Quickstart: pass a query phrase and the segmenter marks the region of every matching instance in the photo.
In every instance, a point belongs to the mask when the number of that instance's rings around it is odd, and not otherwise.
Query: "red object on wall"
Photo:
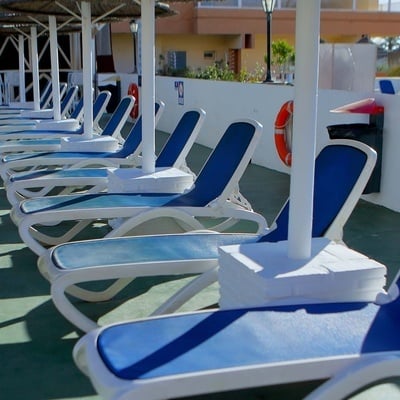
[[[130,116],[135,119],[138,117],[139,113],[139,89],[137,85],[138,84],[132,83],[128,86],[128,95],[130,95],[134,97],[135,98],[135,102],[133,107],[130,113]]]

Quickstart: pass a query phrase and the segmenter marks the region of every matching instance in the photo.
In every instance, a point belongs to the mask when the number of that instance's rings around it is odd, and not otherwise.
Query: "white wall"
[[[229,124],[236,119],[249,118],[258,120],[264,127],[262,140],[255,153],[253,159],[254,163],[273,169],[290,173],[289,168],[285,167],[278,157],[274,146],[274,124],[275,118],[282,104],[289,99],[293,99],[294,88],[289,86],[257,84],[250,84],[164,77],[156,77],[156,97],[166,102],[166,108],[158,126],[161,130],[171,132],[177,121],[184,111],[196,107],[202,107],[207,114],[198,142],[209,147],[213,147]],[[326,126],[330,125],[360,122],[368,123],[368,116],[360,114],[340,114],[329,112],[334,108],[369,97],[374,97],[380,105],[385,106],[385,119],[381,192],[364,196],[366,200],[388,207],[396,211],[400,211],[400,188],[398,176],[400,169],[400,158],[397,153],[400,149],[400,96],[386,95],[376,92],[353,92],[334,90],[319,90],[317,130],[317,148],[320,149],[329,139]],[[178,104],[178,95],[175,85],[175,81],[184,81],[184,105]],[[126,94],[125,82],[133,81],[132,77],[125,77],[121,76],[122,92]]]

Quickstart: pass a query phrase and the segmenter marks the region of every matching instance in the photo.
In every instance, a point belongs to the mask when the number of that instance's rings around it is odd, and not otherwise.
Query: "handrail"
[[[321,8],[322,10],[363,12],[367,11],[376,12],[400,12],[398,1],[386,0],[386,3],[375,6],[371,6],[367,9],[360,9],[357,5],[357,1],[353,0],[348,7],[342,5],[338,7],[332,7],[331,1],[327,0],[321,2]],[[225,0],[224,2],[208,0],[204,2],[198,2],[198,7],[201,8],[258,8],[262,9],[261,2],[260,0]],[[296,9],[296,0],[276,0],[275,10],[280,9]]]

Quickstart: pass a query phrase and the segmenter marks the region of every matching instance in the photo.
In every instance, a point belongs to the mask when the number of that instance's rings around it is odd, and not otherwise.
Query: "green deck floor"
[[[19,239],[18,233],[9,216],[9,206],[2,187],[0,193],[0,359],[3,365],[0,371],[0,399],[17,400],[84,399],[98,399],[90,383],[76,368],[71,357],[72,349],[80,333],[57,312],[49,295],[49,285],[39,274],[36,267],[36,257]],[[349,246],[387,265],[390,281],[399,267],[400,214],[361,200],[345,227],[344,240]],[[85,311],[92,315],[111,311],[101,322],[146,316],[170,290],[179,287],[184,280],[155,279],[139,279],[112,301],[99,305],[82,304]],[[250,202],[255,210],[261,213],[271,222],[288,194],[289,178],[285,175],[250,164],[241,183],[241,191]],[[263,388],[231,393],[217,394],[198,397],[202,399],[238,399],[245,400],[268,399],[300,399],[315,386],[315,382],[288,386]],[[387,399],[400,398],[400,382],[395,381],[382,383],[352,399]],[[217,287],[212,287],[184,308],[191,309],[212,304],[217,298]],[[201,146],[195,146],[188,159],[189,166],[196,172],[209,151]]]

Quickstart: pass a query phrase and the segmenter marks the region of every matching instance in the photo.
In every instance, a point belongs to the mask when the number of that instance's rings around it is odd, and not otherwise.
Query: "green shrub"
[[[285,40],[276,40],[278,41],[273,41],[271,45],[272,53],[272,64],[279,65],[283,65],[288,63],[292,61],[294,61],[294,54],[295,54],[293,46],[289,45]]]
[[[229,69],[228,65],[222,65],[216,62],[212,65],[206,68],[202,71],[199,71],[194,77],[198,79],[217,80],[229,81],[233,81],[236,79],[233,71]]]
[[[396,76],[396,77],[400,76],[400,66],[396,66],[398,67],[391,68],[391,69],[387,71],[387,75],[390,76]]]
[[[263,81],[265,74],[265,67],[264,67],[257,63],[256,67],[253,71],[249,72],[245,69],[242,69],[239,74],[237,78],[238,82],[249,83],[255,83]]]

